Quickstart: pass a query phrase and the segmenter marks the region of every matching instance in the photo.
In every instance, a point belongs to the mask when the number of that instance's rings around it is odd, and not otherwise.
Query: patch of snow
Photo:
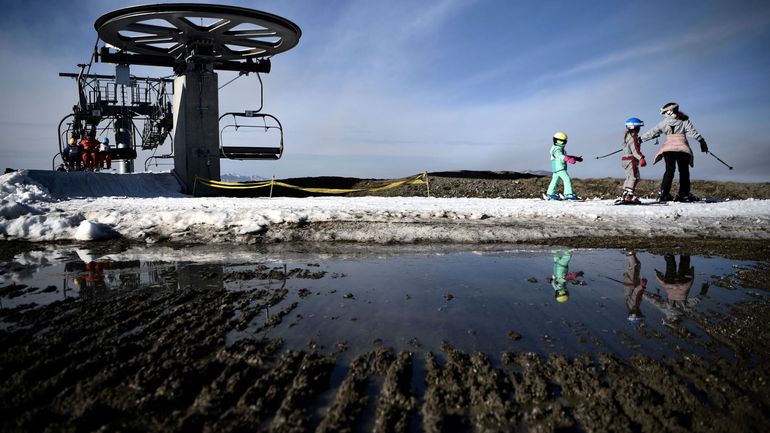
[[[121,235],[113,229],[108,224],[96,223],[86,220],[81,222],[75,231],[74,236],[76,240],[83,241],[96,241],[113,239]]]
[[[35,241],[78,240],[84,241],[108,239],[119,236],[151,243],[162,241],[208,244],[305,241],[330,242],[422,243],[431,242],[481,243],[522,242],[565,236],[660,236],[770,239],[770,200],[742,200],[717,203],[671,203],[666,206],[613,206],[611,200],[588,200],[584,202],[545,201],[537,199],[498,199],[403,197],[215,198],[193,198],[179,193],[173,177],[153,178],[154,174],[132,175],[111,175],[68,179],[57,186],[56,202],[46,185],[20,173],[0,176],[0,234],[1,238]],[[112,192],[111,196],[78,195],[98,189]]]

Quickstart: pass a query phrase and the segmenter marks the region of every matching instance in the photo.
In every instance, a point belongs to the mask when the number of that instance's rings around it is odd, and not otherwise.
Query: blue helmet
[[[639,118],[631,117],[626,120],[625,125],[628,129],[644,126],[644,122],[640,119]]]

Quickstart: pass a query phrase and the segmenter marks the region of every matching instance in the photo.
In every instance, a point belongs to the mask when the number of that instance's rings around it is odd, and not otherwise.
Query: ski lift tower
[[[236,71],[242,74],[255,73],[269,73],[271,65],[270,56],[292,49],[298,42],[302,32],[297,25],[281,17],[264,12],[240,7],[221,5],[174,3],[130,7],[109,12],[96,20],[94,26],[105,45],[99,49],[98,57],[101,62],[123,65],[139,65],[171,67],[175,72],[173,104],[174,169],[188,194],[194,188],[196,176],[220,181],[219,111],[218,104],[218,70]]]

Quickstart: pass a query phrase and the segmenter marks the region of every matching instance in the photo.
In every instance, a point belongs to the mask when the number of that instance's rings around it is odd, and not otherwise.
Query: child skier
[[[639,199],[633,194],[640,178],[638,166],[646,167],[646,160],[640,149],[641,142],[638,135],[640,127],[645,125],[642,120],[633,117],[626,120],[626,132],[625,130],[621,164],[624,170],[625,178],[621,200],[618,204],[640,204]]]
[[[553,175],[546,194],[542,197],[547,200],[559,200],[563,199],[555,192],[560,179],[564,185],[564,194],[563,198],[567,200],[578,200],[578,197],[573,192],[571,180],[567,171],[567,164],[574,164],[577,162],[582,162],[583,158],[579,156],[573,156],[565,154],[564,151],[568,138],[566,134],[562,132],[556,132],[553,137],[553,145],[550,151]]]

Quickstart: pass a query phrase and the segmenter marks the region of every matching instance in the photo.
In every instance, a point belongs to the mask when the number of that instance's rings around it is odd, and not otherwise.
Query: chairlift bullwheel
[[[236,61],[270,56],[289,50],[297,44],[301,35],[299,27],[287,19],[261,11],[238,7],[221,5],[179,3],[175,4],[160,4],[130,7],[110,12],[97,19],[94,26],[103,41],[126,52],[155,56],[173,57],[181,61],[185,55],[193,55],[200,59],[214,61]]]

